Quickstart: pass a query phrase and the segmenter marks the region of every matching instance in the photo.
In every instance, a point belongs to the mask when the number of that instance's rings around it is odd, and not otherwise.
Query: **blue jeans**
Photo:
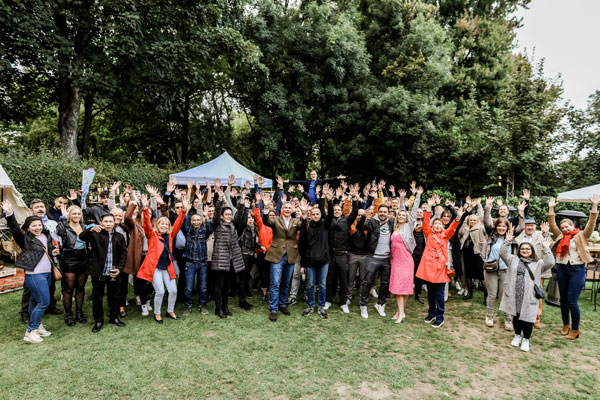
[[[43,316],[50,303],[50,298],[49,287],[51,283],[51,273],[32,274],[25,274],[25,284],[31,292],[28,309],[30,320],[27,330],[28,331],[36,330],[41,323],[42,316]]]
[[[287,261],[287,254],[284,254],[279,263],[271,263],[270,274],[270,281],[269,304],[270,312],[277,312],[278,308],[287,306],[287,300],[290,284],[294,269],[294,264],[289,264]]]
[[[320,308],[324,307],[326,298],[326,285],[329,266],[330,265],[326,264],[320,267],[314,267],[307,268],[307,287],[308,307],[314,307],[315,293],[314,289],[315,285],[315,280],[318,275],[318,284],[319,288],[318,297],[318,305]]]
[[[185,297],[184,302],[185,307],[191,307],[193,302],[192,294],[196,277],[199,293],[199,306],[206,306],[207,302],[207,284],[208,266],[207,262],[199,263],[186,262],[185,274],[186,284],[184,294]]]
[[[445,297],[445,289],[446,283],[435,283],[427,282],[428,298],[429,307],[428,312],[428,318],[435,317],[435,322],[440,323],[444,321],[445,303],[444,299]]]
[[[580,316],[580,310],[578,304],[578,298],[585,285],[585,280],[586,272],[584,264],[574,265],[566,264],[557,264],[557,279],[561,301],[560,301],[563,324],[568,326],[571,315],[572,319],[572,324],[571,328],[574,330],[579,330]]]

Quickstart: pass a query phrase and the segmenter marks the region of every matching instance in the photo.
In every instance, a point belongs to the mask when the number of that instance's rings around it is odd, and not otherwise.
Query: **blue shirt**
[[[316,186],[316,182],[315,180],[311,180],[309,186],[308,195],[311,203],[316,203],[316,189],[315,191]]]
[[[502,238],[498,238],[496,242],[492,245],[487,261],[489,262],[493,261],[498,260],[499,269],[501,270],[505,270],[508,268],[507,267],[503,260],[499,258],[499,252],[501,248],[504,243],[504,239]]]

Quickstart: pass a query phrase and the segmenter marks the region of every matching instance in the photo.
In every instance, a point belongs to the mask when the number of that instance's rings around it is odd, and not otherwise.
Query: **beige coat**
[[[524,293],[522,305],[520,310],[516,310],[516,297],[515,290],[518,266],[520,261],[518,256],[510,254],[510,249],[511,243],[504,243],[500,250],[500,258],[504,261],[508,268],[504,284],[504,290],[500,305],[500,310],[510,315],[520,314],[519,320],[532,323],[536,322],[539,305],[539,301],[534,294],[534,282],[539,283],[543,272],[550,269],[555,263],[554,257],[549,249],[543,250],[543,259],[528,264],[534,276],[534,281],[526,270],[524,279]]]
[[[580,232],[571,239],[575,241],[580,258],[586,263],[592,263],[594,260],[587,248],[588,240],[595,228],[598,216],[598,212],[591,212],[588,221],[584,230]],[[550,229],[552,233],[556,238],[551,248],[554,254],[556,254],[556,249],[558,244],[563,237],[564,236],[556,223],[555,213],[552,211],[548,213],[548,221],[550,225]]]
[[[487,240],[487,236],[484,228],[482,224],[478,224],[476,227],[465,229],[460,231],[460,245],[462,250],[469,236],[473,244],[473,250],[474,254],[478,255],[482,255],[486,245]]]
[[[306,218],[291,218],[289,222],[289,227],[286,229],[284,218],[279,216],[268,216],[266,213],[263,217],[263,223],[273,229],[273,240],[267,253],[265,260],[272,263],[276,263],[280,262],[284,254],[287,253],[287,264],[294,264],[300,262],[300,257],[298,247],[297,237],[298,233],[306,228],[307,221]]]

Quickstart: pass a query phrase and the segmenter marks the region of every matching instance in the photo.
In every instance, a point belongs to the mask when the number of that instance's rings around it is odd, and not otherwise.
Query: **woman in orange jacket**
[[[175,222],[172,227],[168,217],[160,217],[152,226],[148,204],[148,199],[146,195],[142,195],[141,198],[143,209],[143,226],[146,237],[148,241],[148,250],[145,258],[137,274],[138,278],[151,282],[155,290],[154,305],[154,317],[156,322],[162,324],[163,322],[160,310],[166,286],[168,294],[167,316],[172,319],[180,319],[174,312],[174,308],[177,295],[175,261],[172,252],[174,239],[177,235],[183,223],[187,211],[190,207],[189,201],[184,202],[184,207],[179,214]]]
[[[427,282],[429,308],[425,323],[433,323],[432,328],[440,328],[444,323],[444,319],[445,303],[444,299],[445,283],[450,282],[448,260],[448,241],[454,234],[457,228],[468,213],[464,213],[461,209],[457,210],[457,215],[448,228],[444,230],[444,225],[440,218],[436,218],[430,223],[432,211],[432,207],[435,203],[435,199],[431,198],[427,202],[428,208],[424,215],[423,224],[423,230],[426,240],[426,245],[416,276]]]

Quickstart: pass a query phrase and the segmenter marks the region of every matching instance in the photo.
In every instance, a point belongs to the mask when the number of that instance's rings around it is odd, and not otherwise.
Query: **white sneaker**
[[[522,337],[520,335],[516,334],[515,335],[512,341],[511,340],[511,345],[518,348],[521,343]]]
[[[367,307],[365,306],[360,306],[360,313],[362,318],[367,319],[368,319],[369,316],[368,315]]]
[[[493,317],[487,317],[486,315],[486,320],[485,322],[486,326],[491,327],[493,327],[494,323]]]
[[[530,344],[529,339],[523,338],[521,344],[520,349],[525,352],[529,352],[530,348]]]
[[[40,324],[36,331],[37,334],[42,337],[49,337],[51,334],[51,332],[47,331],[42,324]]]
[[[424,284],[422,286],[422,291],[423,289],[426,293],[428,291],[427,286],[428,285]]]
[[[512,331],[513,329],[513,324],[511,320],[505,320],[504,326],[506,331]]]
[[[146,304],[146,306],[148,310],[148,311],[152,311],[152,309],[151,304],[149,299]]]
[[[141,312],[142,317],[143,315],[144,317],[149,315],[149,311],[147,305],[145,304],[141,306],[142,314]]]
[[[460,282],[456,281],[455,283],[455,287],[459,292],[463,290],[460,284]]]
[[[340,307],[342,311],[346,314],[349,314],[350,311],[348,306],[349,305],[345,304]]]
[[[38,333],[37,334],[35,330],[34,331],[26,332],[24,337],[23,340],[30,343],[39,343],[43,342],[43,340]]]
[[[331,306],[331,303],[329,302],[325,302],[325,304],[323,308],[324,310],[328,310]]]
[[[460,295],[464,295],[465,293],[465,289],[460,288],[462,289],[458,290],[457,294]]]
[[[139,306],[141,306],[141,301],[140,296],[135,296],[136,305]]]
[[[385,309],[385,304],[381,305],[379,304],[375,304],[375,307],[380,316],[384,317],[386,316]]]
[[[378,294],[375,289],[376,288],[372,288],[370,291],[370,295],[375,298],[378,298]]]

